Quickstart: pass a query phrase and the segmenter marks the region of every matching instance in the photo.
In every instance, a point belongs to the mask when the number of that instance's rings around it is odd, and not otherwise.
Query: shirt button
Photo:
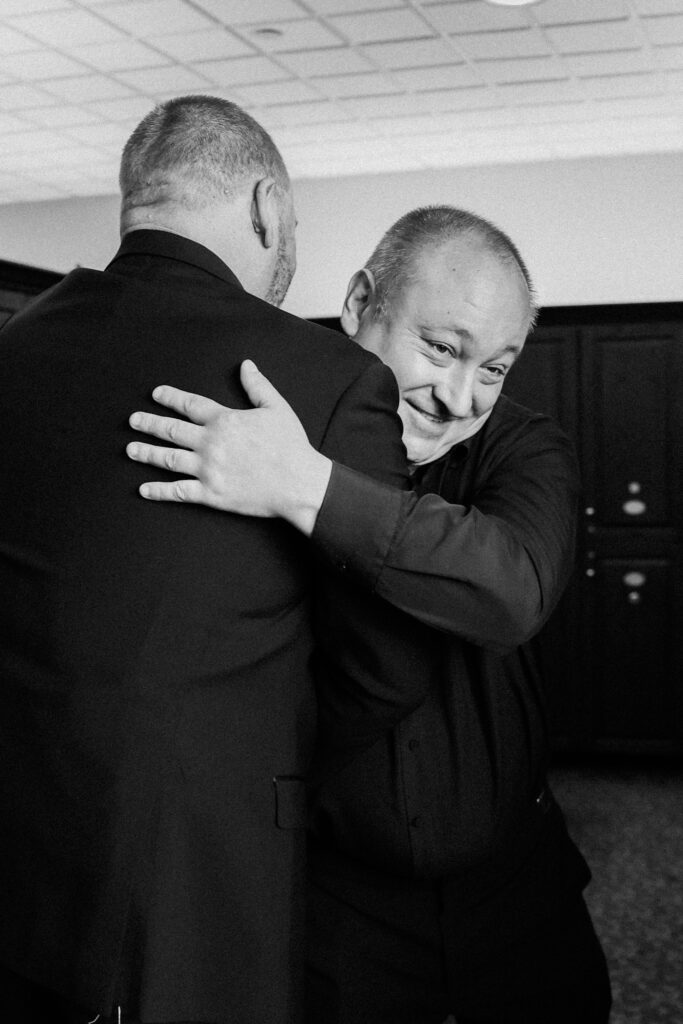
[[[414,751],[418,750],[420,746],[420,740],[416,738],[409,739],[408,746],[409,750]]]
[[[413,828],[419,828],[421,824],[421,819],[418,817],[413,817],[410,821],[410,826]]]

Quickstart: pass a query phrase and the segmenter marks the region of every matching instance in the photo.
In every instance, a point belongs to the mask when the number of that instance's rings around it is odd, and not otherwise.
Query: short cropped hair
[[[193,95],[174,98],[156,106],[137,126],[124,147],[119,178],[122,197],[122,213],[138,207],[176,203],[190,209],[198,209],[218,199],[228,197],[250,176],[272,177],[281,193],[290,190],[289,178],[283,159],[269,134],[248,114],[234,103],[214,96]]]
[[[389,228],[380,241],[365,265],[365,269],[372,272],[375,283],[374,317],[383,320],[389,315],[391,298],[396,290],[406,284],[414,270],[417,256],[427,248],[434,248],[460,237],[472,237],[478,239],[486,249],[503,261],[515,263],[525,280],[529,293],[530,329],[534,324],[538,310],[534,287],[528,270],[517,248],[507,235],[487,220],[469,212],[445,204],[418,208],[404,215]]]

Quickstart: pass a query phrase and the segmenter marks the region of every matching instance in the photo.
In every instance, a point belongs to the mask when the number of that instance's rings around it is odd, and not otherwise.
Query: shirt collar
[[[126,234],[123,238],[118,251],[108,266],[130,255],[146,255],[159,256],[185,263],[200,269],[236,287],[242,288],[240,281],[223,261],[213,252],[203,245],[184,236],[167,231],[152,229],[137,229]]]

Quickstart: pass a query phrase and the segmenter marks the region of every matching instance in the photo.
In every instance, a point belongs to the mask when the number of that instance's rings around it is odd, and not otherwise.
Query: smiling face
[[[505,376],[522,349],[530,321],[530,300],[526,283],[516,264],[491,254],[476,238],[462,236],[439,246],[423,250],[416,257],[406,283],[393,293],[387,315],[381,319],[374,317],[374,281],[367,271],[359,271],[352,280],[342,316],[343,329],[363,347],[375,353],[394,372],[400,391],[399,413],[404,427],[403,438],[410,462],[417,465],[435,460],[457,443],[474,434],[487,419],[501,391]]]

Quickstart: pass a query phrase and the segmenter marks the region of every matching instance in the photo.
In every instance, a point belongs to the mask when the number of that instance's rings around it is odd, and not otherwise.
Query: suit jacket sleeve
[[[401,491],[363,476],[342,465],[336,465],[312,537],[321,552],[371,591],[427,625],[502,654],[533,636],[552,611],[568,579],[573,559],[578,479],[572,448],[567,438],[550,421],[538,417],[498,452],[489,451],[467,504],[451,504],[437,495]]]
[[[364,587],[347,570],[347,554],[340,551],[340,558],[317,557],[314,620],[316,625],[318,697],[321,736],[333,737],[329,742],[347,747],[366,744],[394,725],[420,703],[436,678],[433,631]],[[321,447],[323,453],[346,464],[354,478],[373,481],[393,495],[400,495],[409,486],[401,424],[396,412],[398,400],[394,376],[378,362],[370,365],[343,395],[331,419]],[[381,552],[390,544],[394,527],[390,520],[376,522],[373,536],[378,540],[378,553],[368,552],[372,575],[380,571]]]

